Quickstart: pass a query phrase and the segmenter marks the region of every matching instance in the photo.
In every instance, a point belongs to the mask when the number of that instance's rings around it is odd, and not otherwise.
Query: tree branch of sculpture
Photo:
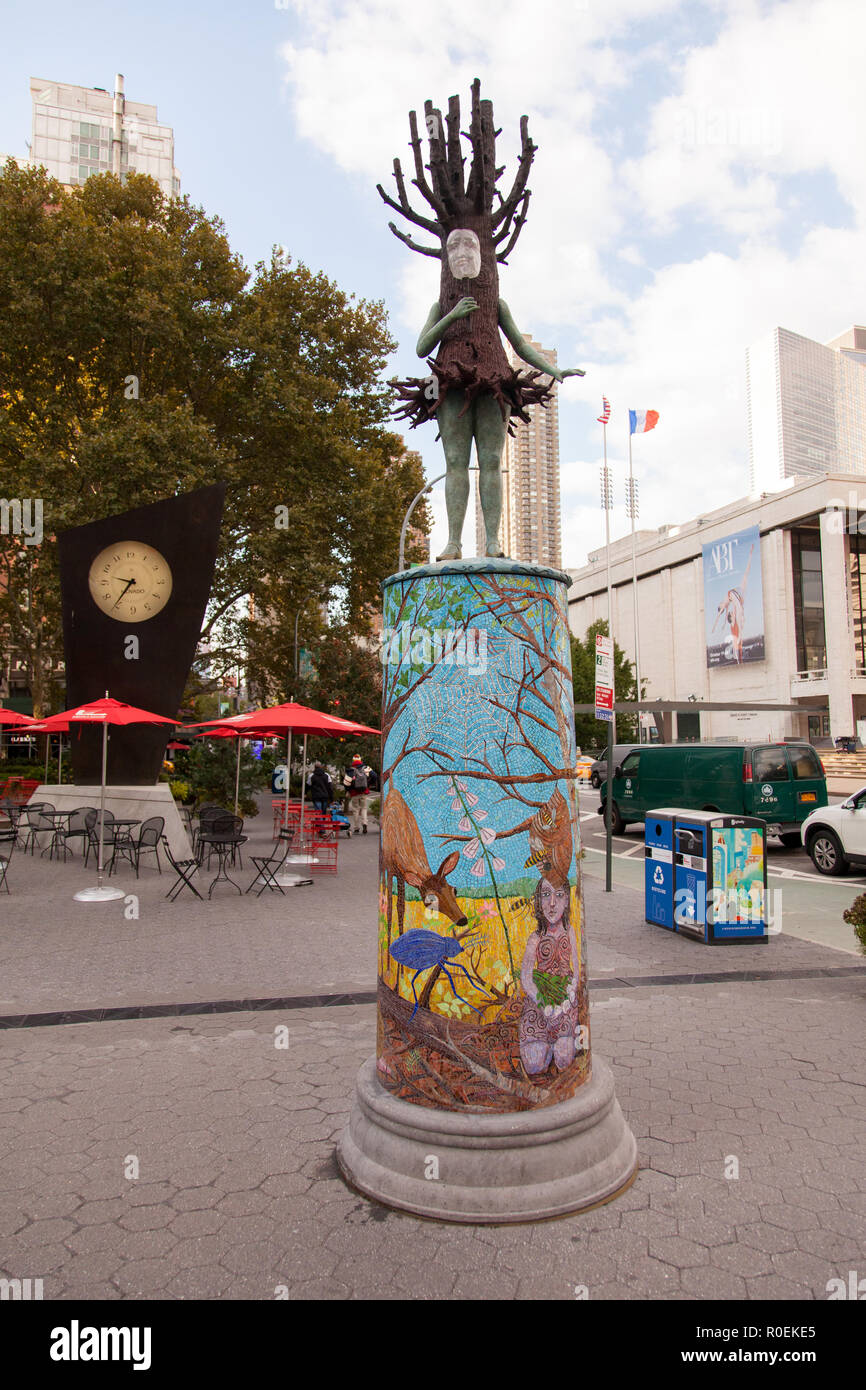
[[[393,222],[389,222],[389,227],[398,239],[412,249],[426,256],[438,259],[441,255],[441,248],[430,248],[422,246],[414,241],[411,237],[399,230]]]

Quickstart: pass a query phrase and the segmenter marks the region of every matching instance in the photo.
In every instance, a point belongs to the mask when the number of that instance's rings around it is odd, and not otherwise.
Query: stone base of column
[[[501,1223],[540,1220],[586,1209],[612,1199],[629,1186],[637,1171],[637,1145],[617,1103],[611,1069],[594,1053],[592,1075],[569,1101],[514,1114],[461,1113],[423,1107],[390,1096],[377,1079],[375,1057],[366,1062],[359,1073],[352,1112],[338,1145],[337,1158],[344,1176],[355,1189],[379,1202],[426,1217],[465,1223]]]

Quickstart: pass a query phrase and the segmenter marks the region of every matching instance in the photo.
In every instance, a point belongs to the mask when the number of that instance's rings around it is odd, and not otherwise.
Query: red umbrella
[[[30,725],[35,722],[33,717],[23,714],[9,708],[0,706],[0,726],[11,725]]]
[[[235,731],[239,734],[269,735],[287,735],[287,769],[284,818],[288,823],[292,734],[304,734],[301,805],[301,825],[303,829],[306,782],[306,761],[307,739],[310,734],[338,737],[368,733],[379,734],[378,730],[342,718],[317,711],[296,702],[288,702],[278,705],[240,715],[209,721],[202,721],[203,725]]]
[[[118,899],[124,896],[122,890],[103,886],[103,848],[105,797],[107,769],[107,738],[109,725],[126,725],[138,723],[177,725],[177,720],[162,716],[113,699],[107,695],[103,698],[48,717],[40,723],[45,732],[66,731],[74,724],[103,724],[103,738],[101,792],[99,823],[98,870],[97,888],[82,890],[74,895],[77,901],[102,901]]]
[[[34,722],[32,717],[8,708],[0,706],[0,735],[4,726],[17,727],[31,726]]]

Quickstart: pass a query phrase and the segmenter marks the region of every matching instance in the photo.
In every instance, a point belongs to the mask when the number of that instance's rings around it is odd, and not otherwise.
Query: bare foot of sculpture
[[[449,560],[458,560],[462,558],[462,547],[454,542],[450,542],[439,556],[437,556],[437,563]]]

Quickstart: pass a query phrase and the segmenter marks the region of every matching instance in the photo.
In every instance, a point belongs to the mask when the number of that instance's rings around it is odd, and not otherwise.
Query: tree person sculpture
[[[529,137],[527,116],[520,118],[522,148],[517,175],[507,199],[495,187],[505,167],[496,167],[492,102],[480,100],[480,80],[472,83],[472,111],[469,134],[473,160],[465,186],[458,96],[449,98],[446,137],[440,111],[425,101],[425,119],[429,140],[429,164],[424,165],[415,111],[409,113],[415,171],[413,182],[436,216],[421,215],[410,206],[399,158],[393,161],[399,202],[376,185],[386,204],[439,240],[438,248],[420,245],[390,222],[391,231],[412,250],[441,260],[440,293],[417,342],[418,357],[427,357],[432,375],[393,383],[402,399],[395,411],[415,426],[436,416],[446,458],[446,504],[449,526],[449,540],[438,560],[461,559],[461,539],[469,493],[469,467],[473,438],[478,456],[480,497],[485,526],[487,556],[502,557],[499,535],[502,502],[500,464],[505,435],[515,417],[529,423],[528,406],[551,399],[553,381],[585,373],[580,369],[556,369],[522,337],[504,300],[499,297],[498,263],[506,263],[524,224],[531,191],[525,187],[536,148]],[[510,367],[500,338],[500,328],[521,359],[536,370],[528,372]],[[435,360],[427,356],[439,345]]]

